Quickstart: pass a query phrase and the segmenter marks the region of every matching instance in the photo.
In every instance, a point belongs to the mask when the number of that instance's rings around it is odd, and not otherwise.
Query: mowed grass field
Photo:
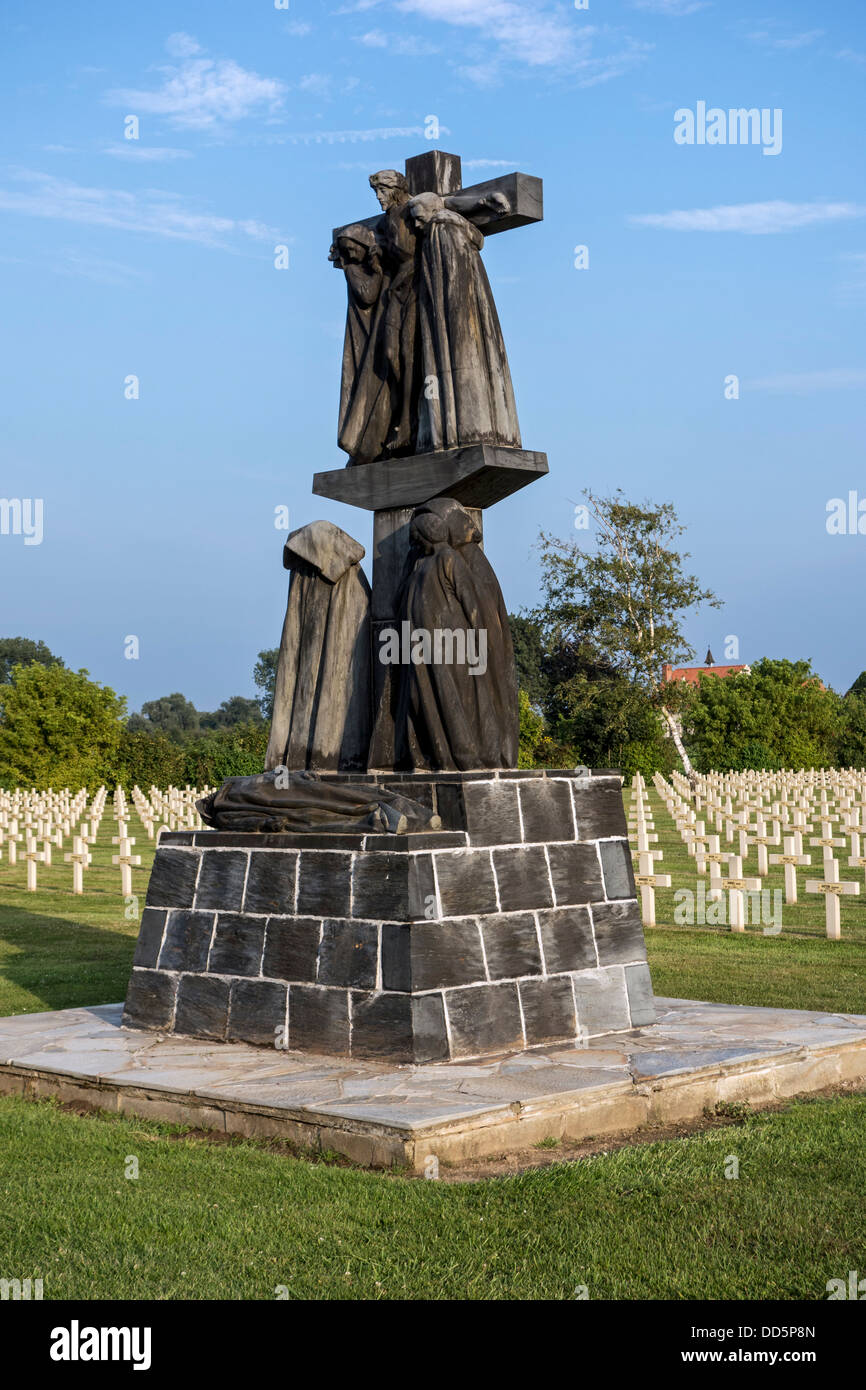
[[[866,1014],[866,887],[863,870],[847,867],[848,849],[836,851],[841,880],[859,883],[860,895],[841,898],[842,940],[833,942],[826,937],[823,897],[805,893],[805,879],[823,879],[822,850],[809,847],[804,836],[804,852],[812,856],[812,864],[798,869],[798,903],[789,907],[784,902],[784,870],[771,864],[761,888],[770,894],[769,903],[781,902],[781,933],[765,935],[765,925],[774,930],[774,922],[750,922],[743,933],[731,933],[726,925],[678,923],[686,902],[676,893],[691,890],[697,910],[700,885],[709,888],[709,875],[698,875],[695,864],[657,792],[649,790],[649,802],[658,840],[652,847],[663,851],[663,859],[656,862],[656,872],[672,875],[671,889],[656,889],[656,927],[645,932],[656,994],[721,1002],[860,1013]],[[757,857],[754,847],[743,864],[744,877],[757,877]],[[720,831],[721,852],[737,852],[737,842],[728,843]],[[705,917],[709,917],[714,905],[705,902]],[[715,826],[707,822],[707,833],[714,833]],[[771,848],[770,854],[783,851],[781,846]],[[626,806],[633,805],[627,792]]]
[[[276,1146],[251,1142],[209,1143],[176,1127],[114,1116],[78,1115],[50,1103],[0,1097],[0,1278],[43,1278],[45,1298],[245,1299],[287,1297],[323,1299],[573,1299],[582,1285],[593,1299],[822,1299],[829,1280],[866,1267],[866,1096],[851,1095],[795,1103],[781,1112],[733,1115],[731,1124],[682,1138],[627,1147],[569,1162],[558,1162],[515,1176],[467,1182],[428,1182],[294,1156]],[[11,1014],[117,1001],[125,992],[138,926],[120,895],[120,874],[110,863],[114,823],[106,812],[82,898],[71,895],[71,870],[57,850],[52,868],[40,867],[38,893],[26,893],[24,866],[0,861],[0,1014]],[[764,936],[760,924],[735,937],[722,927],[673,925],[673,892],[659,894],[658,927],[647,934],[656,992],[699,999],[866,1013],[866,902],[843,903],[843,941],[823,937],[823,904],[812,900],[786,912],[781,936]],[[674,873],[674,887],[695,887],[695,868],[653,792],[664,871]],[[144,865],[134,871],[134,891],[143,903],[153,848],[134,814],[130,826]],[[739,1178],[725,1178],[731,1154],[739,1159]],[[125,1178],[129,1156],[138,1158],[139,1178]]]

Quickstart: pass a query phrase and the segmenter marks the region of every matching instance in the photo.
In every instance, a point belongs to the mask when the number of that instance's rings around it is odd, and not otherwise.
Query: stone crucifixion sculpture
[[[346,275],[349,304],[344,348],[338,441],[353,466],[475,444],[521,448],[520,430],[506,352],[493,295],[480,255],[486,234],[540,219],[540,182],[518,174],[460,191],[459,159],[436,152],[407,162],[407,174],[385,169],[369,177],[382,209],[382,216],[336,230],[329,258]]]

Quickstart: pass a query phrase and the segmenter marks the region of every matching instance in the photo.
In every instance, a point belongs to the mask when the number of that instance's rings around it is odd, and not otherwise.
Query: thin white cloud
[[[192,157],[191,151],[184,149],[172,147],[160,147],[143,145],[137,141],[124,141],[105,147],[102,152],[111,156],[131,161],[148,162],[165,162]]]
[[[570,48],[581,31],[579,23],[542,3],[528,4],[510,0],[396,0],[396,9],[403,13],[480,31],[484,36],[502,46],[510,56],[532,66],[558,65],[562,60],[564,49]]]
[[[194,37],[184,32],[179,31],[168,36],[165,45],[166,50],[172,57],[189,57],[197,55],[203,52],[202,47]]]
[[[678,17],[688,15],[709,7],[711,0],[632,0],[632,8],[671,17]]]
[[[847,48],[838,52],[835,56],[839,59],[861,65],[866,64],[866,54]]]
[[[429,56],[440,52],[440,48],[418,36],[388,34],[379,29],[369,31],[359,36],[355,36],[355,41],[368,48],[385,50],[398,56]]]
[[[100,283],[115,286],[127,286],[150,280],[151,276],[146,270],[71,249],[64,248],[47,257],[32,260],[0,253],[0,264],[11,264],[20,265],[36,271],[42,276],[47,272],[66,277],[85,278]]]
[[[506,73],[547,70],[553,75],[572,75],[579,86],[589,86],[618,77],[643,61],[653,45],[621,35],[617,30],[585,23],[585,17],[568,6],[546,0],[458,0],[357,0],[337,13],[359,15],[373,11],[382,19],[389,12],[453,26],[466,32],[467,39],[453,60],[461,76],[481,87],[493,87],[503,80]],[[381,26],[358,36],[358,41],[374,48],[391,48],[402,42],[414,46],[416,40],[384,31]]]
[[[264,112],[272,116],[281,108],[288,87],[279,79],[263,77],[233,61],[198,56],[202,51],[190,35],[173,35],[169,42],[170,52],[179,59],[177,65],[163,65],[156,69],[163,77],[162,85],[155,89],[121,88],[108,91],[104,98],[109,104],[124,106],[132,113],[162,116],[178,128],[208,130]]]
[[[425,126],[395,126],[366,129],[359,129],[282,133],[268,136],[270,143],[311,144],[337,144],[370,142],[391,139],[426,138]],[[439,125],[441,135],[448,135],[452,132],[446,125]]]
[[[821,29],[815,29],[786,36],[779,36],[777,28],[772,30],[765,29],[751,32],[747,36],[750,41],[768,48],[783,51],[795,51],[809,46],[815,42],[824,35],[825,31]]]
[[[115,286],[125,286],[149,280],[151,276],[144,270],[119,262],[72,249],[65,249],[50,267],[55,273],[91,280],[95,282]]]
[[[517,169],[519,161],[486,158],[479,158],[475,159],[462,159],[462,169],[498,169],[502,168]]]
[[[629,221],[636,225],[675,231],[721,232],[733,232],[757,235],[779,233],[817,224],[859,217],[866,214],[866,207],[850,203],[832,203],[826,202],[794,203],[779,200],[769,202],[722,206],[706,209],[676,210],[664,213],[639,214],[631,215]]]
[[[742,383],[745,389],[783,394],[809,394],[820,391],[857,388],[866,386],[866,368],[837,368],[798,373],[782,373]]]
[[[293,37],[304,37],[313,31],[313,25],[305,21],[290,21],[284,27],[284,31]]]
[[[301,77],[297,84],[298,89],[315,96],[328,96],[332,89],[334,79],[332,74],[324,73],[310,73]]]
[[[820,29],[815,29],[791,36],[774,40],[773,47],[782,50],[795,50],[809,46],[823,36],[825,31]]]
[[[244,239],[265,242],[281,240],[278,232],[255,220],[220,217],[197,211],[185,205],[178,196],[159,190],[129,191],[83,186],[39,172],[19,170],[12,175],[23,189],[0,188],[0,210],[31,216],[143,233],[165,238],[193,242],[220,249],[235,250]]]

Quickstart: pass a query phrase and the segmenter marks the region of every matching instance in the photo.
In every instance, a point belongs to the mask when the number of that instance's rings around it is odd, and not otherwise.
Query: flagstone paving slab
[[[36,1097],[52,1095],[95,1108],[142,1115],[239,1134],[278,1136],[306,1148],[335,1150],[369,1166],[402,1165],[422,1171],[431,1154],[444,1162],[516,1151],[553,1136],[576,1139],[634,1132],[646,1125],[700,1118],[708,1107],[734,1100],[758,1105],[840,1084],[866,1085],[866,1017],[660,999],[657,1024],[590,1039],[585,1047],[551,1046],[472,1061],[413,1066],[275,1051],[123,1028],[121,1004],[0,1019],[0,1091]]]

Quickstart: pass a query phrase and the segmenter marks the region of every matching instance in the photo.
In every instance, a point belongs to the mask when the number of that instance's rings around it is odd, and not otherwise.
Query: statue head
[[[436,193],[428,192],[417,195],[410,200],[409,211],[417,226],[426,227],[433,218],[445,208],[444,199]]]
[[[445,545],[448,541],[448,529],[445,520],[435,513],[416,511],[412,518],[410,529],[410,539],[413,545],[425,553],[430,554],[437,545]]]
[[[382,170],[370,176],[369,181],[383,210],[406,203],[410,196],[408,183],[404,175],[395,170]]]
[[[376,250],[377,243],[374,233],[367,227],[362,224],[354,224],[340,231],[329,258],[342,264],[355,264],[363,262]]]
[[[421,519],[433,514],[442,521],[448,543],[455,548],[461,548],[472,543],[479,543],[481,539],[480,533],[468,511],[456,499],[445,497],[438,497],[430,500],[417,509],[412,518],[413,525]]]

